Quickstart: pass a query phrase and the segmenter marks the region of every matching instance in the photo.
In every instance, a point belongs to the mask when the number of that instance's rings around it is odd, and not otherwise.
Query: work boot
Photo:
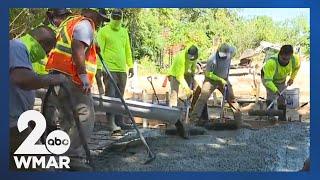
[[[189,139],[189,135],[187,125],[179,120],[175,123],[175,124],[177,131],[177,132],[179,135],[180,136],[185,139]]]
[[[272,125],[274,125],[278,124],[278,117],[272,116],[268,116],[268,120],[267,118],[268,122]]]
[[[115,122],[115,119],[113,118],[109,118],[107,122],[107,130],[112,132],[112,133],[121,131],[121,127],[117,126]]]
[[[123,130],[128,130],[133,129],[133,124],[132,123],[128,123],[123,119],[125,118],[120,117],[122,118],[117,119],[115,122],[115,124],[121,128]]]

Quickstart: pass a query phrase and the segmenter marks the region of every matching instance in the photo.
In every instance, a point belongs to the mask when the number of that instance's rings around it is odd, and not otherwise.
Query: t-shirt
[[[207,64],[206,68],[208,72],[212,72],[221,78],[226,79],[227,79],[229,73],[230,63],[231,65],[231,60],[235,53],[235,49],[231,47],[230,47],[228,52],[231,54],[226,58],[225,59],[221,58],[215,53],[210,57],[207,63]]]
[[[87,45],[90,46],[93,40],[94,36],[94,32],[90,22],[87,20],[82,20],[75,26],[73,35],[73,39],[75,39],[83,42]]]
[[[10,77],[9,86],[9,111],[10,123],[10,127],[14,127],[17,126],[17,121],[20,115],[25,111],[33,109],[33,107],[35,99],[35,91],[33,90],[24,90],[12,83],[11,79]],[[32,70],[32,64],[30,59],[29,58],[29,54],[26,47],[20,40],[16,39],[12,40],[10,40],[9,45],[9,77],[11,72],[11,71],[16,68],[26,68]]]

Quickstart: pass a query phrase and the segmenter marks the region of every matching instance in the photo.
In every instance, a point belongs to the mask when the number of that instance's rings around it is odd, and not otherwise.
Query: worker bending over
[[[229,103],[230,104],[234,103],[234,99],[235,99],[232,87],[228,79],[231,61],[234,56],[236,52],[236,49],[230,45],[225,43],[220,45],[217,51],[212,55],[210,57],[207,63],[205,74],[205,80],[204,80],[200,95],[194,106],[193,110],[190,115],[190,120],[194,122],[198,125],[203,125],[204,120],[200,118],[204,109],[206,107],[208,99],[215,89],[218,89],[222,94],[224,91],[224,87],[227,86],[227,93],[226,98]]]
[[[265,86],[267,93],[267,106],[269,106],[275,98],[279,97],[277,101],[278,107],[279,110],[283,110],[283,115],[279,117],[279,121],[280,120],[286,121],[286,106],[285,101],[284,94],[280,95],[280,92],[284,90],[288,86],[292,85],[297,74],[300,68],[300,60],[298,56],[293,54],[293,47],[290,45],[285,45],[281,47],[281,48],[279,53],[272,56],[266,61],[261,71],[261,76],[264,87]],[[289,80],[286,78],[290,76]]]

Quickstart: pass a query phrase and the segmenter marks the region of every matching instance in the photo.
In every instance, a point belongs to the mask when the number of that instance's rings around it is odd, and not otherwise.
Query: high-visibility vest
[[[67,21],[61,29],[59,34],[57,38],[57,42],[55,47],[50,53],[46,67],[46,71],[51,71],[55,70],[71,76],[73,82],[78,85],[81,85],[82,83],[77,72],[76,67],[72,59],[72,53],[71,44],[75,26],[82,20],[89,20],[94,31],[94,24],[91,20],[86,18],[82,16],[75,16]],[[86,52],[86,61],[85,59],[86,71],[91,85],[92,85],[95,75],[97,69],[96,54],[96,50],[95,45],[96,44],[92,43]]]
[[[48,74],[48,73],[45,69],[45,67],[47,63],[48,60],[47,57],[43,59],[42,59],[38,62],[33,62],[32,65],[33,69],[37,74],[42,75]]]
[[[280,71],[279,68],[280,65],[278,61],[278,56],[273,56],[269,57],[269,59],[263,64],[263,68],[268,61],[275,61],[275,71],[273,79],[269,79],[271,80],[275,83],[279,83],[278,84],[285,82],[287,77],[288,76],[293,72],[297,65],[298,67],[299,65],[299,59],[297,55],[292,55],[290,59],[290,61],[288,65],[284,68],[281,70],[285,72],[278,72]],[[262,77],[264,74],[264,70],[262,67]],[[268,78],[267,80],[269,80]]]

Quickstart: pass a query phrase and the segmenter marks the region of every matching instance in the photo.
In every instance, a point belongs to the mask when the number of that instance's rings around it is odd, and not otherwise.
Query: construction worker
[[[97,63],[96,60],[96,52],[95,43],[93,43],[95,29],[99,26],[103,19],[98,11],[91,9],[82,9],[81,15],[76,15],[69,19],[63,24],[62,29],[58,35],[57,44],[50,54],[46,68],[51,74],[62,74],[67,77],[67,81],[60,86],[50,87],[48,92],[53,91],[49,93],[47,102],[58,108],[58,114],[49,114],[53,112],[44,110],[47,121],[59,123],[61,129],[68,133],[71,143],[69,150],[65,154],[70,157],[70,166],[71,170],[90,170],[91,168],[85,164],[84,155],[84,149],[82,149],[82,141],[88,141],[93,130],[93,126],[95,117],[92,97],[90,92],[95,76]],[[76,125],[73,119],[79,119],[83,134],[85,139],[79,138],[79,133]],[[77,113],[73,115],[72,110]],[[73,107],[76,109],[69,109]]]
[[[64,75],[54,74],[39,76],[32,70],[32,62],[45,58],[46,56],[55,45],[56,41],[54,32],[50,28],[43,26],[39,26],[26,35],[18,39],[10,40],[9,45],[9,99],[10,145],[10,169],[15,169],[13,154],[20,144],[21,144],[31,131],[30,128],[20,133],[17,128],[17,122],[20,115],[25,111],[33,109],[35,98],[35,94],[34,90],[52,85],[58,85],[66,80]]]
[[[168,72],[168,76],[170,83],[171,90],[169,104],[170,107],[177,106],[178,104],[178,98],[179,86],[181,86],[182,90],[183,90],[185,95],[184,97],[190,97],[192,94],[192,83],[194,83],[194,76],[196,68],[196,65],[198,57],[198,48],[194,45],[190,45],[192,46],[188,47],[180,52],[174,57],[172,66],[170,68]]]
[[[190,120],[201,126],[205,122],[200,118],[205,107],[206,107],[208,99],[215,89],[218,89],[222,94],[226,85],[228,89],[226,96],[227,101],[230,103],[234,102],[235,97],[233,91],[232,86],[228,79],[230,66],[232,59],[236,53],[236,49],[228,44],[224,43],[219,46],[217,51],[211,55],[207,62],[205,74],[205,79],[202,86],[201,93],[194,106],[193,110],[190,115]]]
[[[59,29],[60,24],[67,19],[67,17],[71,16],[71,11],[66,8],[48,8],[47,12],[46,13],[46,19],[44,23],[44,24],[48,24],[48,28],[49,26],[57,35],[61,29],[60,27]]]
[[[44,22],[40,25],[45,25],[52,29],[55,33],[56,34],[58,33],[60,24],[69,16],[71,15],[71,12],[65,8],[49,8],[46,13],[47,16],[45,22]],[[43,59],[32,62],[33,69],[37,74],[42,75],[47,74],[49,73],[45,70],[45,66],[47,63],[47,58]]]
[[[281,48],[279,53],[272,56],[267,60],[263,67],[261,71],[261,76],[264,87],[265,86],[267,93],[267,106],[269,106],[275,98],[279,97],[277,101],[277,108],[284,111],[283,115],[279,117],[279,120],[286,120],[286,106],[285,101],[284,94],[280,95],[280,92],[284,90],[288,86],[292,85],[297,74],[300,68],[300,60],[298,56],[293,54],[293,47],[290,45],[285,45],[281,47]],[[290,76],[289,80],[286,82],[288,76]]]
[[[126,28],[122,27],[123,13],[121,9],[114,9],[111,13],[111,21],[105,26],[101,28],[98,32],[97,40],[100,47],[100,51],[102,56],[105,63],[109,69],[113,78],[116,82],[121,94],[117,93],[115,88],[111,82],[109,77],[104,73],[102,74],[104,75],[105,95],[111,97],[119,97],[124,95],[125,88],[127,79],[127,70],[129,67],[129,72],[128,77],[130,78],[134,76],[133,69],[133,62],[130,41],[128,32]],[[122,115],[117,115],[106,113],[108,120],[108,129],[114,133],[117,133],[121,131],[121,129],[126,129],[131,128],[131,124],[125,123]]]

